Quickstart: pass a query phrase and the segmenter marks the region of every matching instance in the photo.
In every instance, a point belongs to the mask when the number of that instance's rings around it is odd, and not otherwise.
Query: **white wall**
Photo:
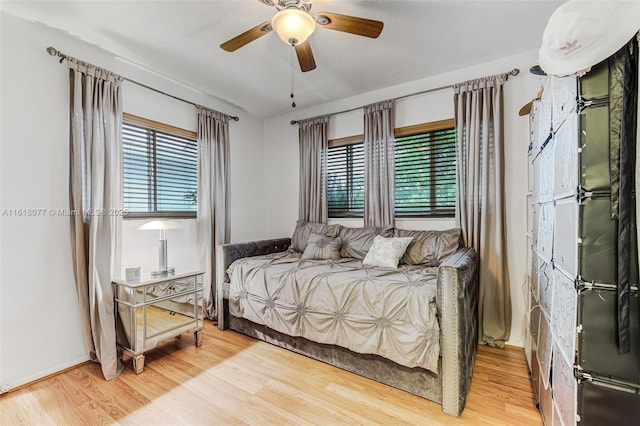
[[[49,213],[50,209],[68,208],[68,149],[69,139],[68,74],[67,67],[48,55],[44,49],[49,46],[153,87],[233,115],[239,115],[240,121],[230,123],[231,155],[231,192],[232,239],[236,241],[260,238],[265,235],[262,208],[264,204],[263,167],[263,121],[256,118],[213,97],[198,92],[120,59],[89,44],[39,24],[30,23],[2,12],[0,16],[0,109],[0,212],[6,212],[0,218],[0,386],[12,388],[88,359],[81,327],[73,273],[70,243],[69,217]],[[125,82],[123,89],[124,111],[191,130],[196,128],[195,110],[192,106]],[[123,266],[140,266],[151,269],[157,265],[157,236],[153,232],[135,230],[142,222],[126,220],[123,227]],[[194,220],[184,220],[182,229],[168,231],[170,264],[179,268],[197,268]],[[12,209],[44,209],[44,216],[10,216]]]
[[[0,213],[6,209],[45,209],[45,216],[0,216],[0,385],[14,387],[88,359],[81,330],[71,262],[69,217],[48,216],[48,209],[66,208],[68,204],[68,75],[66,66],[59,64],[44,51],[50,44],[64,52],[175,95],[240,117],[240,122],[230,124],[231,150],[231,240],[238,241],[291,235],[297,218],[298,202],[298,165],[297,126],[290,126],[289,121],[361,106],[373,102],[517,68],[524,71],[507,83],[505,97],[508,255],[514,313],[511,344],[523,345],[524,302],[521,288],[525,274],[526,174],[527,120],[517,115],[518,109],[536,95],[539,80],[525,72],[536,60],[536,53],[532,52],[423,80],[392,87],[262,121],[215,98],[198,92],[141,68],[61,32],[0,12]],[[195,114],[190,106],[125,82],[123,93],[124,111],[195,131]],[[403,126],[453,117],[452,90],[443,90],[398,101],[396,125]],[[151,269],[156,265],[156,234],[135,229],[143,222],[127,220],[123,228],[123,266],[140,266]],[[194,220],[184,220],[182,229],[168,231],[170,264],[186,268],[196,267]],[[330,127],[330,137],[340,137],[363,132],[361,110],[333,117]],[[398,227],[445,229],[454,224],[448,219],[398,221]],[[340,221],[357,227],[361,221]]]
[[[510,344],[523,346],[525,306],[522,288],[526,269],[526,161],[528,138],[528,118],[518,116],[518,109],[534,97],[540,85],[539,78],[526,72],[537,60],[537,52],[529,52],[519,55],[422,80],[400,85],[276,117],[265,121],[265,145],[270,148],[266,151],[267,213],[266,233],[270,237],[288,235],[292,233],[297,218],[298,204],[298,167],[297,126],[290,125],[291,120],[311,117],[359,107],[374,102],[445,86],[466,80],[509,71],[513,68],[518,68],[523,72],[507,81],[505,92],[505,134],[507,239],[508,261],[513,311],[513,317]],[[454,115],[452,89],[448,88],[399,100],[396,107],[396,127],[400,127],[450,118]],[[329,137],[334,138],[363,133],[362,109],[334,116],[330,119]],[[396,227],[416,229],[444,229],[454,226],[454,221],[450,219],[413,220],[397,220]],[[361,226],[362,220],[335,220],[349,226]],[[294,166],[283,167],[286,163]]]

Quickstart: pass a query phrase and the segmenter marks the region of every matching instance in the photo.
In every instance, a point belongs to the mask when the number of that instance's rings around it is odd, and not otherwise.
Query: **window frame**
[[[396,128],[394,130],[394,138],[419,135],[425,133],[451,129],[455,130],[455,123],[453,118],[447,119]],[[402,219],[403,218],[409,219],[450,218],[455,217],[455,208],[439,211],[435,210],[429,213],[398,214],[396,210],[396,206],[394,201],[394,217]],[[364,134],[350,136],[341,138],[332,139],[328,141],[328,148],[339,147],[347,145],[355,145],[364,141]],[[332,219],[355,218],[364,218],[364,211],[361,215],[359,212],[343,211],[340,216],[327,216]],[[436,189],[435,185],[432,185],[431,190],[434,197]],[[436,155],[433,150],[431,156]],[[456,184],[456,191],[459,189]],[[328,190],[326,193],[328,200]],[[395,148],[395,139],[394,141],[394,150]],[[457,166],[457,157],[456,159],[456,168]]]
[[[154,169],[155,175],[153,179],[154,183],[153,187],[149,186],[149,191],[154,191],[154,211],[139,212],[128,210],[127,214],[122,218],[127,219],[159,219],[163,218],[170,219],[193,219],[197,217],[197,207],[195,211],[157,211],[157,162],[155,137],[154,142],[150,149],[153,153]],[[155,132],[159,132],[171,136],[189,140],[195,142],[197,147],[197,132],[191,131],[124,112],[122,125],[127,124],[140,127]],[[124,181],[124,169],[123,172],[122,183],[123,205],[125,192]],[[123,167],[124,165],[124,136],[123,138]],[[196,165],[197,163],[197,152],[196,154]]]

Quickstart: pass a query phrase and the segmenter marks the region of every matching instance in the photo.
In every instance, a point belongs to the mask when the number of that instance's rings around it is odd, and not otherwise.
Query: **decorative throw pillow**
[[[393,237],[393,228],[370,227],[354,228],[345,227],[341,226],[338,235],[342,240],[343,244],[340,252],[341,257],[345,257],[363,259],[369,250],[376,236],[380,235],[384,237]]]
[[[329,259],[340,259],[340,249],[342,245],[342,240],[338,237],[328,237],[324,235],[314,233],[310,233],[308,240],[307,245],[302,255],[302,259],[312,259],[316,260]]]
[[[328,225],[321,223],[310,222],[299,220],[296,225],[292,238],[290,250],[303,253],[306,248],[310,233],[314,233],[331,237],[335,237],[338,235],[339,225]]]
[[[398,262],[405,252],[412,239],[411,237],[393,237],[387,238],[380,236],[375,236],[373,243],[362,263],[366,265],[385,267],[394,268],[398,268]]]
[[[461,230],[458,227],[443,231],[436,231],[432,230],[424,231],[419,231],[395,229],[394,234],[397,237],[413,237],[413,240],[401,260],[401,263],[412,265],[424,264],[428,266],[437,266],[446,258],[454,253],[459,248]]]

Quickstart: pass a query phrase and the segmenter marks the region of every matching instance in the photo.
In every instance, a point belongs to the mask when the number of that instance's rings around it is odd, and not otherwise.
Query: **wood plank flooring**
[[[195,348],[192,337],[188,336],[165,343],[147,354],[144,373],[136,375],[128,358],[123,372],[118,379],[107,382],[103,379],[98,364],[89,363],[4,395],[0,399],[0,425],[83,425],[106,424],[141,425],[220,425],[233,424],[268,425],[331,425],[335,424],[392,425],[542,425],[540,416],[535,407],[523,350],[515,348],[499,349],[484,347],[479,348],[471,389],[465,410],[460,418],[444,415],[439,405],[328,365],[231,331],[222,332],[205,320],[203,347]]]

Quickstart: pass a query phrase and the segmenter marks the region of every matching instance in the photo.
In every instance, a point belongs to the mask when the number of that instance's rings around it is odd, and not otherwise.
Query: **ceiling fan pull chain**
[[[291,70],[291,91],[290,96],[292,100],[292,108],[295,108],[296,106],[294,95],[294,54],[295,46],[291,44],[291,58],[290,62]]]

